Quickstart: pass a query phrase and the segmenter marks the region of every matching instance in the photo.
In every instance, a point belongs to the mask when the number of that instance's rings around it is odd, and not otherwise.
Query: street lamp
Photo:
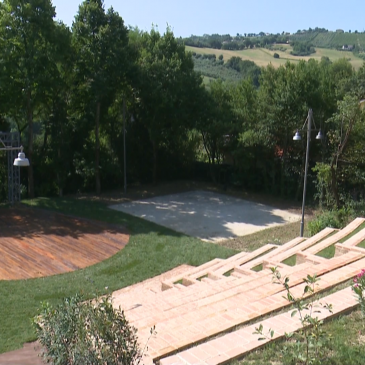
[[[24,153],[23,150],[23,146],[17,147],[8,147],[0,140],[4,147],[2,147],[1,146],[0,151],[13,151],[20,150],[20,151],[17,158],[14,159],[14,161],[13,165],[16,166],[22,167],[26,167],[30,165],[29,162],[28,158],[26,158]]]
[[[306,156],[305,165],[304,184],[303,191],[302,210],[302,214],[300,230],[300,237],[303,237],[304,225],[304,220],[305,204],[307,185],[307,178],[309,161],[309,157],[310,143],[312,127],[313,115],[312,109],[309,109],[308,116],[305,123],[304,124],[302,130],[304,127],[306,122],[307,124],[307,139]],[[297,130],[293,138],[293,140],[298,141],[302,139],[299,130]],[[320,129],[316,137],[317,140],[323,140],[324,136],[321,130]]]
[[[18,156],[14,161],[13,165],[15,166],[24,167],[28,167],[30,165],[29,162],[28,158],[26,158],[24,153],[23,150],[23,146],[20,146],[20,151],[22,152],[19,152]]]

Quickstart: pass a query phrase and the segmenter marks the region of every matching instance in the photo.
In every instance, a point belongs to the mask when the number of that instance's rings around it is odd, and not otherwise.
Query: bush
[[[122,311],[113,308],[110,296],[102,298],[97,298],[93,301],[84,301],[81,296],[77,295],[73,297],[64,299],[63,303],[54,308],[47,303],[43,305],[39,316],[34,319],[34,323],[39,341],[44,349],[42,356],[47,363],[76,365],[121,364],[125,365],[136,364],[140,362],[142,355],[137,343],[136,329],[129,324]]]
[[[336,228],[340,229],[347,225],[349,221],[353,218],[353,213],[352,209],[347,207],[342,208],[337,210],[324,211],[318,215],[311,221],[308,224],[309,231],[311,236],[319,232],[327,227]]]
[[[273,57],[276,58],[280,58],[279,54],[278,53],[274,53]]]

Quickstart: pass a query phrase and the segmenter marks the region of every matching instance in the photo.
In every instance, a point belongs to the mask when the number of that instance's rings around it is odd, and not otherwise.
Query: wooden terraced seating
[[[289,283],[293,295],[301,295],[306,284],[303,280],[307,275],[317,275],[320,279],[315,293],[323,292],[351,279],[365,266],[365,249],[357,246],[365,239],[365,229],[347,238],[365,222],[364,218],[358,218],[342,230],[338,231],[328,228],[310,238],[297,238],[281,246],[270,244],[250,253],[242,252],[225,260],[216,259],[198,267],[182,266],[160,276],[124,289],[114,293],[114,304],[123,308],[130,323],[137,328],[141,344],[144,345],[150,335],[150,328],[155,326],[157,333],[148,342],[149,351],[145,362],[150,363],[160,361],[161,365],[198,364],[221,364],[243,355],[252,348],[255,338],[249,346],[226,350],[234,335],[237,340],[249,327],[252,335],[252,323],[260,323],[262,315],[272,315],[272,323],[283,325],[285,321],[273,313],[290,305],[284,297],[283,287],[272,282],[271,267],[277,267],[281,274],[290,278]],[[357,306],[352,297],[347,299],[342,296],[352,294],[348,289],[341,294],[327,298],[335,301],[334,313],[338,314]],[[335,256],[328,260],[315,254],[332,245],[335,245]],[[296,254],[296,264],[292,266],[285,265],[283,261]],[[299,324],[288,320],[288,331],[299,329]],[[196,354],[204,347],[200,356]],[[263,265],[258,270],[257,265]]]

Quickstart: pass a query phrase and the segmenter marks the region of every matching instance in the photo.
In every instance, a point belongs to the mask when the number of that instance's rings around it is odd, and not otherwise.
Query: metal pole
[[[126,126],[125,128],[126,120],[126,107],[125,98],[123,101],[123,140],[124,158],[124,194],[126,194],[127,190],[127,184],[126,167]]]
[[[303,191],[302,212],[302,216],[300,230],[300,237],[303,237],[304,225],[305,202],[306,197],[307,183],[307,177],[309,161],[310,140],[311,136],[312,113],[312,109],[309,109],[308,115],[307,130],[307,139],[306,158],[305,165],[304,184]]]

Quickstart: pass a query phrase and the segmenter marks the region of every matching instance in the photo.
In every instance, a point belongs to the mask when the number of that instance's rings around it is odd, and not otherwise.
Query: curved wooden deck
[[[89,266],[106,259],[118,252],[128,243],[129,237],[125,229],[101,222],[72,217],[57,213],[31,208],[17,207],[0,209],[0,280],[13,280],[40,277],[68,272]]]

